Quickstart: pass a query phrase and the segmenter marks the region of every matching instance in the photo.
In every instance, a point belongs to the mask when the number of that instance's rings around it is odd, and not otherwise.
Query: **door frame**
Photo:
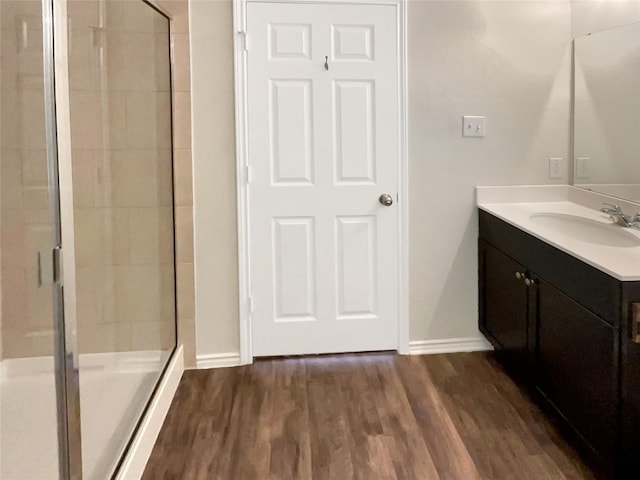
[[[249,364],[253,363],[252,340],[252,311],[250,263],[250,242],[248,192],[249,175],[248,156],[247,63],[247,47],[251,46],[246,35],[246,14],[248,3],[301,4],[354,5],[362,6],[371,5],[385,5],[396,8],[397,45],[398,115],[398,174],[397,199],[399,228],[398,233],[398,342],[397,351],[402,354],[409,354],[409,242],[408,205],[408,139],[407,135],[408,113],[406,11],[406,0],[233,0],[233,9],[235,81],[236,172],[238,256],[240,364]]]

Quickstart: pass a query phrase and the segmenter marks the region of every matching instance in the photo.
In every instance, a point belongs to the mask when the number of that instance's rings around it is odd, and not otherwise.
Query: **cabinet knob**
[[[520,280],[524,278],[524,274],[520,272],[516,272],[515,274],[515,278],[519,280]]]
[[[533,285],[534,282],[530,279],[529,278],[525,278],[524,282],[526,286],[530,286]]]

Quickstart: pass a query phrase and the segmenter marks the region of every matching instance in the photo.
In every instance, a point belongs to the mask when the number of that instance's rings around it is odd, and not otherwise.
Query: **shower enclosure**
[[[176,333],[170,30],[170,19],[153,4],[143,0],[0,0],[0,479],[86,479],[105,480],[115,474],[176,345]]]

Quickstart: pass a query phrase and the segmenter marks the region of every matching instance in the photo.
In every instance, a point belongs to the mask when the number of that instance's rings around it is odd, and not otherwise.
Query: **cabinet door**
[[[538,336],[536,370],[536,385],[538,389],[586,443],[592,449],[604,458],[611,458],[614,446],[617,411],[617,350],[615,329],[599,317],[544,281],[538,281]]]
[[[621,393],[622,398],[621,411],[621,469],[620,478],[638,478],[638,470],[640,463],[640,346],[637,342],[637,333],[633,328],[634,318],[640,314],[635,312],[634,303],[640,306],[640,282],[626,282],[623,287],[623,306],[622,311],[623,319],[621,336],[622,340]]]
[[[638,468],[640,464],[640,345],[632,342],[628,337],[623,340],[625,344],[623,357],[624,365],[622,372],[622,390],[621,455],[620,478],[626,479],[637,478]]]
[[[517,373],[523,373],[528,363],[527,347],[528,343],[527,326],[527,288],[524,284],[523,278],[517,278],[516,274],[524,275],[526,271],[524,267],[500,251],[488,244],[480,241],[480,293],[480,329],[494,345],[497,354],[507,368]]]

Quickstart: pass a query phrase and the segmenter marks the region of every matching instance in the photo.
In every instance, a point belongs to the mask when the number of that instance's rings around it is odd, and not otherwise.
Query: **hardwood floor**
[[[177,393],[146,469],[144,480],[215,480],[358,479],[458,480],[487,479],[495,480],[590,479],[595,478],[562,439],[546,418],[505,374],[489,354],[482,353],[411,356],[383,353],[260,360],[250,366],[185,372]]]

